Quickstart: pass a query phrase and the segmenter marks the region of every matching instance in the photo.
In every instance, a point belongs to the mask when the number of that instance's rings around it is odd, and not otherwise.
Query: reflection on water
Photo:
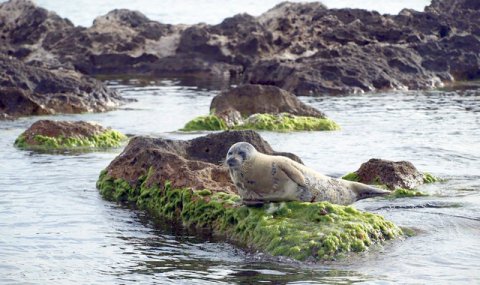
[[[382,199],[362,200],[355,204],[357,208],[379,213],[401,226],[414,229],[416,235],[407,239],[377,246],[368,252],[345,259],[319,264],[304,264],[271,258],[258,253],[244,251],[217,238],[183,229],[179,224],[149,218],[145,214],[102,200],[94,186],[99,173],[120,152],[121,148],[103,152],[85,153],[70,153],[59,155],[16,150],[12,145],[16,137],[34,121],[45,118],[95,121],[130,134],[180,139],[189,139],[204,133],[188,134],[176,131],[192,118],[207,113],[211,99],[219,92],[216,88],[197,87],[170,79],[150,82],[110,81],[110,85],[127,97],[139,100],[112,112],[99,114],[66,115],[25,118],[12,122],[0,122],[0,283],[44,284],[49,283],[140,283],[221,284],[231,283],[248,284],[262,282],[269,284],[348,284],[367,281],[377,283],[470,283],[479,281],[480,243],[480,128],[480,94],[476,91],[397,92],[341,97],[301,98],[325,112],[342,126],[342,130],[334,132],[261,133],[276,150],[297,153],[307,165],[329,175],[338,176],[356,169],[363,162],[373,157],[412,161],[420,170],[444,177],[448,181],[420,187],[430,196],[392,200]]]

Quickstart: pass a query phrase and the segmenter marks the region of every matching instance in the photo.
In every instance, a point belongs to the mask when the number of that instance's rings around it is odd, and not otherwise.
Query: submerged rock
[[[117,131],[105,128],[97,124],[81,121],[71,122],[63,121],[39,120],[32,125],[15,140],[15,146],[22,149],[37,150],[87,150],[92,149],[116,147],[120,146],[122,142],[126,140],[126,136]]]
[[[224,156],[230,146],[230,142],[234,143],[238,139],[249,142],[266,152],[271,151],[270,146],[252,131],[213,134],[188,141],[177,141],[139,137],[133,138],[125,149],[100,175],[97,187],[104,198],[119,202],[133,204],[163,218],[179,220],[186,226],[209,231],[248,248],[268,253],[275,256],[285,256],[296,260],[319,261],[335,258],[353,252],[365,251],[371,244],[398,237],[402,233],[400,229],[379,215],[359,211],[351,207],[333,205],[327,202],[311,203],[292,202],[282,203],[271,203],[259,208],[253,208],[239,205],[240,198],[229,178],[227,168],[218,163],[220,157]]]
[[[61,113],[101,112],[113,109],[126,101],[114,91],[107,88],[104,84],[99,81],[72,70],[67,70],[62,68],[56,69],[50,69],[40,66],[36,66],[24,63],[18,59],[0,54],[0,114],[5,114],[12,117]]]

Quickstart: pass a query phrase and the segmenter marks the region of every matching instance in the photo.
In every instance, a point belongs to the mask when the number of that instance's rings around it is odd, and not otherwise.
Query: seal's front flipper
[[[282,162],[283,163],[278,163],[278,168],[289,178],[301,187],[307,188],[306,187],[305,180],[303,174],[296,168],[292,166],[286,165]]]

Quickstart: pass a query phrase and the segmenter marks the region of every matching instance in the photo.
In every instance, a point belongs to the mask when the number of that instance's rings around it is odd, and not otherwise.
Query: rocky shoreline
[[[54,66],[62,66],[88,75],[183,76],[212,76],[247,83],[274,85],[298,95],[342,94],[397,89],[423,89],[437,87],[450,82],[479,78],[480,26],[478,3],[472,0],[435,0],[421,12],[405,9],[397,15],[381,15],[377,12],[357,9],[329,9],[319,3],[282,3],[258,17],[242,14],[228,18],[218,25],[170,25],[152,21],[138,11],[115,10],[96,18],[92,26],[87,28],[74,26],[71,22],[26,0],[11,0],[0,5],[0,40],[3,53],[16,57],[27,63],[38,61]]]

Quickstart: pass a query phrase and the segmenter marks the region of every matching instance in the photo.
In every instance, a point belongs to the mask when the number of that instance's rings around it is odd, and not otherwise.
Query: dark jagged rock
[[[125,101],[114,91],[110,90],[98,80],[89,77],[75,71],[61,68],[57,69],[48,69],[44,67],[24,63],[17,59],[0,54],[0,112],[15,117],[33,115],[40,115],[60,113],[69,113],[98,112],[110,110],[118,106]]]
[[[298,95],[314,95],[363,92],[390,89],[422,89],[434,87],[456,80],[476,79],[480,77],[480,11],[476,0],[435,0],[421,12],[405,9],[397,15],[382,15],[377,12],[357,9],[328,9],[320,3],[282,3],[257,18],[244,14],[228,18],[218,25],[199,24],[191,26],[162,24],[151,20],[137,11],[116,10],[97,18],[90,28],[75,27],[68,21],[25,0],[11,0],[0,5],[0,36],[1,50],[26,61],[42,61],[54,65],[68,66],[89,74],[128,74],[161,76],[174,75],[212,76],[225,79],[240,78],[245,83],[274,85]]]
[[[218,116],[223,113],[228,113],[228,110],[236,110],[243,116],[248,116],[253,114],[262,113],[276,114],[283,113],[289,113],[293,115],[314,117],[321,118],[325,118],[324,114],[316,109],[303,103],[294,95],[275,86],[259,85],[247,84],[225,91],[213,98],[210,108]]]

